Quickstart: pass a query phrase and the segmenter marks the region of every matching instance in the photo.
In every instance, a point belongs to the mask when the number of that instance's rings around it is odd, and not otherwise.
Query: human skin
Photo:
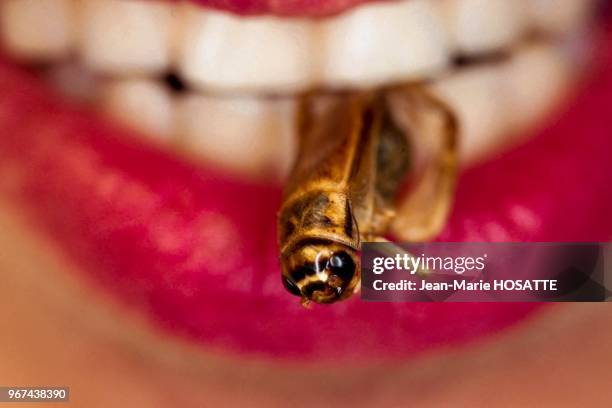
[[[567,304],[548,307],[494,334],[466,342],[451,342],[398,358],[377,360],[375,355],[364,355],[362,359],[336,361],[332,356],[324,361],[279,359],[269,355],[238,354],[230,350],[219,350],[187,336],[178,336],[145,311],[128,307],[92,277],[87,267],[68,254],[64,242],[57,241],[31,215],[27,207],[5,192],[0,199],[0,321],[4,322],[0,345],[0,385],[63,385],[71,387],[71,400],[74,406],[268,406],[305,405],[437,406],[450,404],[471,406],[492,405],[548,405],[562,406],[605,405],[611,399],[605,392],[611,380],[607,367],[612,359],[609,350],[612,339],[612,312],[606,304]],[[598,73],[597,81],[579,101],[589,107],[572,111],[560,126],[548,131],[559,135],[579,129],[586,135],[600,135],[610,113],[610,69]],[[598,217],[607,204],[602,174],[595,174],[586,184],[601,191],[601,202],[591,202],[591,213],[567,214],[567,222],[548,227],[547,239],[605,240],[609,219]],[[569,209],[581,201],[569,194],[559,206]],[[462,212],[471,207],[462,200],[457,204]],[[13,182],[4,169],[3,184]],[[335,346],[340,354],[348,346],[341,343]],[[589,229],[580,229],[580,224],[589,225]],[[451,312],[456,306],[446,305]]]
[[[54,385],[71,387],[71,405],[92,407],[125,406],[141,407],[191,406],[331,406],[441,406],[451,402],[456,406],[602,406],[611,401],[607,389],[611,380],[608,368],[611,358],[609,348],[612,343],[612,311],[607,304],[578,304],[556,305],[506,332],[462,346],[441,348],[404,362],[399,360],[364,364],[327,362],[323,365],[285,362],[216,353],[162,332],[139,314],[128,310],[86,283],[72,278],[76,266],[63,253],[56,243],[35,232],[14,207],[3,203],[0,215],[0,236],[2,284],[0,288],[0,319],[3,323],[3,334],[0,338],[0,383],[11,385]]]
[[[612,338],[612,312],[607,304],[577,304],[555,305],[498,334],[461,345],[442,347],[402,360],[375,362],[280,362],[273,359],[231,355],[210,350],[195,342],[169,334],[139,312],[127,308],[86,278],[87,274],[65,252],[59,243],[51,239],[26,217],[24,211],[9,200],[3,200],[0,213],[0,271],[3,283],[0,287],[0,319],[3,323],[3,334],[0,338],[0,384],[64,384],[71,387],[71,399],[76,406],[245,406],[272,406],[325,404],[346,405],[356,402],[368,406],[390,405],[440,406],[451,401],[458,405],[533,405],[535,401],[545,401],[547,405],[574,406],[609,402],[609,396],[604,392],[610,381],[609,367]]]

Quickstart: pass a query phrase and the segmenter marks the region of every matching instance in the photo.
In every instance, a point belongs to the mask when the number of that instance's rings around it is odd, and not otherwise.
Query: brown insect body
[[[286,289],[306,302],[329,303],[350,297],[359,287],[360,279],[358,253],[362,240],[376,240],[387,231],[395,218],[394,205],[398,191],[410,166],[410,143],[405,131],[395,125],[385,98],[381,93],[361,93],[334,97],[326,99],[307,97],[302,101],[298,119],[300,136],[298,157],[285,191],[283,204],[279,213],[278,224],[283,280]]]

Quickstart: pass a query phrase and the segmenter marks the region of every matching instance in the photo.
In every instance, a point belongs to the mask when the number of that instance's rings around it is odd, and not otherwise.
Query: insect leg
[[[457,136],[458,126],[456,118],[451,109],[419,85],[410,85],[389,93],[389,103],[394,119],[404,128],[411,139],[413,150],[413,187],[409,194],[397,203],[397,215],[391,223],[390,232],[401,240],[415,242],[428,241],[435,237],[442,229],[446,223],[453,199],[458,167],[457,150]]]

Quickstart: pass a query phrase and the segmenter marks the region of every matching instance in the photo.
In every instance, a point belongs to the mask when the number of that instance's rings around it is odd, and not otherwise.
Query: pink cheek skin
[[[45,233],[57,240],[91,281],[113,294],[128,307],[138,308],[163,329],[214,350],[311,361],[407,357],[444,345],[459,344],[508,328],[544,306],[537,304],[417,304],[365,303],[356,298],[331,306],[316,306],[307,311],[281,286],[276,239],[276,214],[280,201],[280,186],[249,183],[229,178],[211,168],[191,166],[168,154],[138,143],[131,134],[98,118],[95,114],[61,103],[29,75],[0,62],[0,195],[17,203],[29,219]],[[610,176],[612,144],[609,127],[612,110],[612,53],[608,52],[599,65],[603,67],[563,115],[528,144],[490,162],[466,171],[460,179],[455,208],[440,241],[588,241],[609,240],[612,229]]]

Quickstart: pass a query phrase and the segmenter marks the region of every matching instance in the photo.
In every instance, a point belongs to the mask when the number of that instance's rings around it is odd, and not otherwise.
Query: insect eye
[[[292,294],[296,296],[301,296],[302,294],[299,288],[295,282],[291,279],[283,276],[282,280],[284,287]]]
[[[330,265],[333,272],[345,282],[349,282],[354,276],[356,267],[355,263],[350,255],[343,251],[339,251],[341,252],[334,253],[330,259],[329,265]]]

